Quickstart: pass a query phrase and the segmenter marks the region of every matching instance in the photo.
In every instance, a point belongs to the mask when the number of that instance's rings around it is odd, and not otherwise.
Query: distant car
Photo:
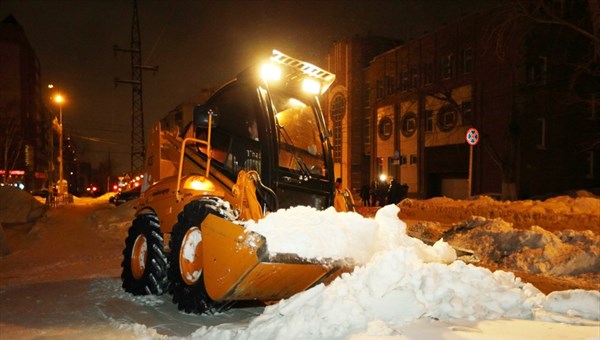
[[[32,191],[31,195],[32,194],[34,196],[38,196],[44,198],[45,198],[48,196],[49,190],[47,188],[43,188],[41,189]]]
[[[126,202],[134,199],[139,198],[139,197],[141,193],[141,186],[140,186],[124,191],[119,192],[113,196],[109,199],[109,202],[114,204],[117,206]]]

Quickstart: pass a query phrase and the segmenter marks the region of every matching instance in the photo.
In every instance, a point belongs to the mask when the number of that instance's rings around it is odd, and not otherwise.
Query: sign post
[[[479,138],[479,133],[477,129],[473,128],[468,128],[465,138],[470,147],[469,154],[469,163],[468,186],[468,198],[470,198],[472,194],[472,179],[473,157],[473,147],[478,144]]]

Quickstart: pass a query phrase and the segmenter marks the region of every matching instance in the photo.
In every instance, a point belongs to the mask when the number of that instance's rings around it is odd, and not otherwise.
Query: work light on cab
[[[267,63],[262,66],[261,71],[261,76],[264,80],[269,81],[278,81],[281,77],[281,69],[277,66],[273,64],[269,63]]]
[[[309,78],[305,78],[307,79],[304,79],[302,85],[302,89],[306,92],[315,95],[319,95],[321,90],[321,84],[317,81],[313,79]]]

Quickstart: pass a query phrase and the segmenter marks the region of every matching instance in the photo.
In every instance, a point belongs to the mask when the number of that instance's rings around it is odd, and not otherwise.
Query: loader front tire
[[[228,309],[228,304],[217,302],[211,299],[206,290],[203,271],[201,223],[206,217],[210,213],[223,217],[217,210],[212,208],[213,201],[209,199],[203,199],[190,202],[178,216],[178,221],[173,228],[170,243],[171,252],[170,256],[169,281],[171,282],[170,291],[173,295],[173,302],[177,304],[179,309],[187,313],[210,314]]]
[[[168,279],[167,275],[168,265],[168,260],[163,251],[163,236],[160,230],[159,220],[155,214],[141,214],[136,217],[128,231],[128,236],[125,241],[125,247],[123,251],[122,274],[122,286],[124,290],[134,295],[161,295],[168,289]]]

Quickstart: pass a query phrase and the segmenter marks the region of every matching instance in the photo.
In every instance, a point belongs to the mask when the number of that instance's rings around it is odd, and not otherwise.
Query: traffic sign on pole
[[[474,128],[470,128],[467,132],[465,138],[468,144],[472,146],[474,146],[478,143],[479,139],[479,134],[478,130]]]

